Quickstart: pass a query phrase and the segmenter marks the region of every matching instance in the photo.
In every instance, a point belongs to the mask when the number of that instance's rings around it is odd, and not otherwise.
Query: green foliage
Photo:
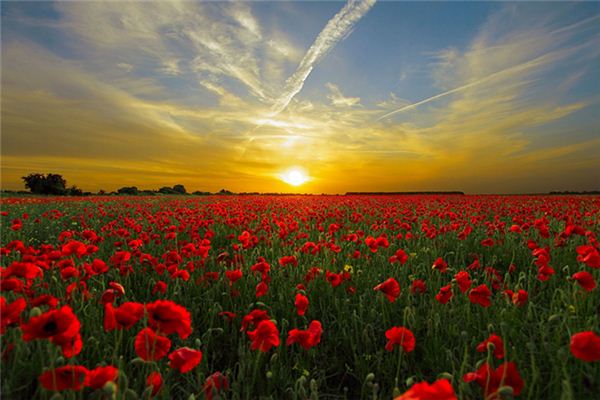
[[[187,192],[184,186],[185,185],[178,184],[173,186],[173,190],[177,193],[182,194],[187,194]]]
[[[35,194],[56,195],[63,195],[68,193],[66,186],[67,182],[61,175],[49,173],[45,175],[40,173],[32,173],[22,178],[26,188],[30,189],[31,193]]]
[[[138,188],[136,186],[133,186],[129,187],[123,187],[118,189],[117,191],[119,194],[132,195],[137,195],[139,192]]]

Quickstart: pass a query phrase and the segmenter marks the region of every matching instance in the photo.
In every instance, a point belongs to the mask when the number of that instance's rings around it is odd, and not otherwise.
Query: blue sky
[[[274,191],[335,192],[355,191],[458,190],[475,193],[595,189],[600,177],[600,124],[600,2],[567,3],[453,2],[366,2],[125,2],[3,2],[2,12],[2,187],[22,188],[21,176],[34,171],[58,172],[86,190],[111,189],[132,184],[150,188],[181,183],[194,190]],[[296,189],[284,182],[290,169],[302,169],[306,183]]]

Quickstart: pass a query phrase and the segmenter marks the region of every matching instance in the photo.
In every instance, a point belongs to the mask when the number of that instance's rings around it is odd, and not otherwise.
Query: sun
[[[286,183],[293,186],[299,186],[305,183],[309,179],[304,170],[298,167],[294,167],[280,174],[280,179]]]

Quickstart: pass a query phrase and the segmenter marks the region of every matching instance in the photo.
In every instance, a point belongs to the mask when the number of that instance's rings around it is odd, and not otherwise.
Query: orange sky
[[[188,190],[217,191],[223,188],[236,191],[333,193],[374,191],[461,190],[470,193],[508,193],[598,189],[600,178],[600,122],[597,112],[600,100],[600,3],[486,4],[400,3],[281,3],[267,7],[262,3],[196,3],[187,1],[151,3],[2,3],[2,121],[1,176],[3,189],[24,189],[21,177],[32,172],[54,172],[86,191],[110,190],[133,185],[146,190],[183,183]],[[296,187],[283,181],[291,169],[302,167],[306,182]]]

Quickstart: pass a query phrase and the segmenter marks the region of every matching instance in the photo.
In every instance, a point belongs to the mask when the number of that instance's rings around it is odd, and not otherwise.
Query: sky
[[[250,192],[343,193],[349,191],[390,191],[459,190],[468,193],[519,193],[600,189],[600,2],[384,2],[353,0],[346,2],[1,2],[1,188],[24,189],[21,177],[33,172],[58,173],[85,191],[114,190],[127,185],[149,190],[182,183],[188,190]]]

